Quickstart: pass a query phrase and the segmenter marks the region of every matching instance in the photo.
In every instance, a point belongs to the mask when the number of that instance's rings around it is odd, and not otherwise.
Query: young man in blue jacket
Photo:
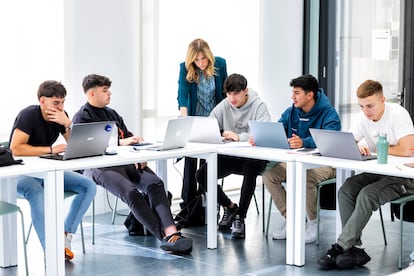
[[[294,79],[289,83],[292,88],[292,98],[293,102],[292,106],[286,109],[279,120],[283,124],[286,131],[290,148],[294,149],[299,148],[315,148],[316,146],[310,133],[308,128],[313,128],[337,130],[341,130],[341,125],[339,116],[335,109],[330,103],[322,88],[319,88],[317,79],[310,75],[305,75]],[[306,201],[307,219],[305,238],[305,243],[313,243],[316,239],[317,189],[318,183],[336,176],[336,171],[330,167],[320,167],[322,168],[310,169],[307,172]],[[264,184],[271,194],[274,203],[280,212],[282,216],[286,218],[286,192],[282,184],[286,179],[286,163],[279,163],[262,174]],[[282,228],[274,233],[272,239],[286,239],[286,222],[284,222]]]

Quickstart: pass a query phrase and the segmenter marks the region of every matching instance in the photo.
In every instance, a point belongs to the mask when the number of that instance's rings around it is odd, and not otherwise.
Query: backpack
[[[175,217],[174,220],[178,228],[183,228],[193,226],[201,226],[205,225],[205,207],[203,204],[203,194],[198,194],[195,198],[188,202]]]
[[[1,146],[0,149],[0,167],[3,166],[5,166],[17,164],[23,164],[23,160],[19,159],[20,160],[15,160],[12,154],[12,151],[8,148]]]

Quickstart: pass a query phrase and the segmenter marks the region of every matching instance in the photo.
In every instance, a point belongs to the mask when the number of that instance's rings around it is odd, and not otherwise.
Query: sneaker
[[[286,238],[286,221],[285,221],[282,226],[280,230],[275,231],[272,235],[272,239],[275,240],[285,240]]]
[[[74,254],[71,250],[72,233],[65,233],[65,260],[72,260],[74,258]]]
[[[236,215],[232,223],[232,229],[231,234],[232,232],[232,238],[240,239],[244,239],[245,237],[245,226],[244,219],[242,218],[238,215]]]
[[[369,262],[371,259],[369,255],[362,249],[356,247],[352,247],[336,258],[336,265],[338,268],[345,269],[357,267],[362,266]]]
[[[335,243],[335,244],[332,245],[332,248],[328,250],[326,254],[317,261],[317,262],[320,266],[322,269],[329,270],[336,268],[336,261],[337,257],[344,253],[343,248],[339,245]]]
[[[176,232],[176,233],[170,235],[161,240],[161,244],[160,248],[166,251],[170,251],[176,253],[187,254],[191,253],[192,249],[192,239],[184,237],[180,232]]]
[[[312,243],[316,241],[317,231],[317,225],[316,218],[315,220],[311,220],[306,223],[305,236],[305,243]]]
[[[231,226],[235,216],[238,211],[238,207],[235,203],[233,208],[228,207],[224,207],[224,213],[222,218],[220,222],[219,223],[219,229],[221,230],[225,230],[230,229]]]

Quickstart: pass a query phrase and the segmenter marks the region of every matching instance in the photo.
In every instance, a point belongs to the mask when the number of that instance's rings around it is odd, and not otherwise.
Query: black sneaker
[[[175,253],[186,254],[187,254],[191,253],[192,249],[192,239],[184,237],[180,232],[177,232],[161,240],[161,244],[160,248],[166,251],[171,251]]]
[[[320,266],[322,269],[329,270],[336,268],[336,258],[340,255],[344,253],[343,248],[339,245],[336,243],[334,244],[333,244],[331,249],[328,250],[326,254],[317,261],[317,262]]]
[[[224,207],[224,213],[222,218],[220,222],[219,223],[219,229],[221,230],[225,230],[230,229],[235,216],[238,211],[238,207],[235,203],[233,208],[228,207]]]
[[[239,215],[236,215],[232,223],[232,229],[231,234],[232,232],[232,238],[240,239],[244,239],[245,237],[245,225],[244,220],[242,217],[241,219]]]
[[[336,264],[338,268],[345,269],[357,267],[362,266],[369,262],[371,259],[369,255],[362,249],[354,247],[352,247],[336,258]]]

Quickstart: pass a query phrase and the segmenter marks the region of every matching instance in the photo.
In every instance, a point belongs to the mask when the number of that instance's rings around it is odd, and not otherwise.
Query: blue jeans
[[[77,228],[83,216],[89,207],[96,194],[96,184],[90,179],[78,173],[70,171],[64,171],[64,191],[68,191],[76,193],[73,200],[66,218],[64,228],[65,232],[72,233],[76,233]],[[45,247],[45,232],[44,209],[44,192],[43,179],[25,176],[19,176],[17,180],[17,193],[29,201],[31,212],[32,222],[44,250]]]

